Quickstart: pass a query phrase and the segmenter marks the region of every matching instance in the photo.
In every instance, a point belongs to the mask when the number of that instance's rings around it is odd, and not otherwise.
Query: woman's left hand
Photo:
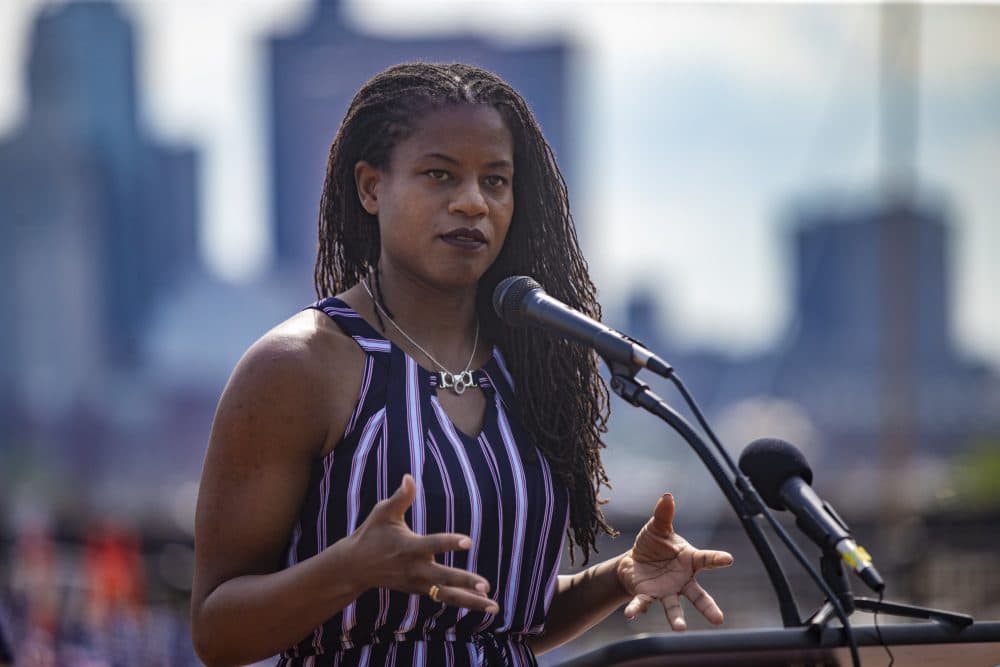
[[[697,549],[674,531],[672,526],[675,510],[675,503],[672,494],[666,494],[658,500],[652,516],[639,533],[632,548],[620,559],[617,570],[619,581],[626,592],[633,597],[624,610],[626,618],[633,619],[646,611],[652,602],[659,600],[673,631],[683,631],[687,627],[679,596],[685,596],[707,620],[716,625],[723,623],[723,614],[714,600],[694,578],[700,570],[726,567],[732,564],[733,558],[728,552]]]

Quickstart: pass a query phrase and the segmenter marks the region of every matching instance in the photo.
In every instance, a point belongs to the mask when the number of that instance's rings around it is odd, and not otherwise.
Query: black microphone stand
[[[908,618],[932,620],[959,630],[970,625],[975,621],[971,616],[949,611],[864,597],[854,597],[841,555],[835,549],[827,547],[823,551],[820,562],[822,576],[833,591],[844,612],[849,616],[856,610],[874,613],[883,613]],[[811,630],[819,634],[835,613],[835,609],[828,598],[805,622]]]
[[[820,589],[826,594],[832,613],[840,619],[853,666],[860,667],[859,651],[847,615],[830,586],[807,560],[802,552],[768,511],[753,485],[735,466],[711,431],[696,405],[670,366],[666,365],[657,373],[673,381],[685,398],[733,472],[735,482],[726,474],[718,460],[691,425],[651,390],[648,385],[635,377],[640,368],[634,361],[624,362],[603,357],[612,374],[611,387],[614,392],[631,404],[645,409],[665,421],[687,441],[708,469],[733,508],[764,565],[778,600],[783,623],[786,628],[801,626],[801,620],[786,577],[769,543],[754,518],[762,514]]]
[[[604,359],[612,373],[610,386],[615,393],[634,406],[641,407],[664,421],[686,440],[705,465],[733,508],[764,566],[778,599],[782,621],[785,627],[806,626],[818,633],[837,615],[837,607],[831,600],[836,599],[845,615],[849,616],[856,610],[882,613],[911,618],[931,620],[960,629],[975,622],[971,616],[954,612],[863,597],[854,596],[840,554],[833,548],[824,548],[820,562],[821,577],[829,587],[827,597],[823,604],[803,622],[800,617],[785,574],[756,518],[762,511],[762,500],[747,479],[737,473],[735,482],[725,472],[722,466],[703,440],[688,422],[650,389],[648,384],[635,377],[640,369],[637,365]]]
[[[801,626],[801,619],[786,576],[771,546],[756,519],[760,511],[761,502],[752,486],[744,479],[743,489],[738,489],[704,441],[686,420],[651,390],[648,384],[636,378],[640,366],[605,359],[612,375],[610,386],[615,393],[634,406],[641,407],[664,421],[683,437],[702,461],[733,508],[764,566],[778,600],[782,622],[785,627]]]

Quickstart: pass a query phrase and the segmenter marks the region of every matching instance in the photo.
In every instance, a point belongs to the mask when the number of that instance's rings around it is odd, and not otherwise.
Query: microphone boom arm
[[[778,600],[782,622],[785,627],[795,627],[801,625],[801,618],[786,576],[770,544],[755,517],[760,511],[748,506],[743,496],[704,441],[686,420],[652,391],[646,383],[636,378],[637,366],[605,359],[612,373],[611,388],[615,393],[634,406],[641,407],[667,423],[688,443],[702,461],[733,508],[764,566]]]
[[[789,585],[779,562],[756,521],[756,515],[762,514],[820,589],[826,594],[835,613],[842,623],[854,667],[860,667],[860,658],[847,616],[832,590],[764,505],[753,486],[739,471],[708,425],[696,404],[670,366],[640,344],[547,295],[537,282],[526,276],[511,276],[498,283],[493,292],[493,306],[501,320],[512,326],[536,326],[587,345],[603,358],[612,372],[612,390],[632,404],[646,409],[673,427],[693,448],[712,475],[735,511],[763,563],[776,593],[783,622],[786,627],[799,626],[800,618]],[[731,479],[694,429],[635,376],[644,367],[672,381],[680,391],[736,480]]]

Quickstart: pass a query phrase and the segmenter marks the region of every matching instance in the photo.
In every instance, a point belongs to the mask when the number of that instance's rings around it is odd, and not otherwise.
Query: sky
[[[569,159],[574,161],[573,201],[582,240],[607,313],[614,313],[629,286],[637,282],[654,288],[665,306],[665,321],[680,343],[743,353],[763,349],[781,337],[791,315],[789,212],[796,203],[820,196],[867,198],[877,193],[880,172],[878,7],[858,4],[692,4],[547,1],[484,3],[473,0],[344,0],[345,15],[360,29],[383,35],[433,36],[462,30],[510,44],[562,37],[574,47],[571,81],[574,98]],[[137,25],[141,107],[147,128],[160,140],[194,143],[204,152],[201,248],[207,263],[219,275],[231,281],[249,280],[268,267],[268,175],[263,36],[295,30],[309,16],[312,0],[130,0],[124,6]],[[991,43],[1000,32],[1000,5],[925,5],[921,9],[917,163],[921,193],[944,201],[952,215],[953,331],[962,352],[1000,367],[1000,265],[1000,48]],[[12,129],[26,109],[20,71],[31,17],[46,0],[5,0],[0,3],[0,135]]]

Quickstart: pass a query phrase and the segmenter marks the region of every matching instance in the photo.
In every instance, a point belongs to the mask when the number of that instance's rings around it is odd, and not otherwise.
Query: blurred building
[[[855,210],[815,209],[801,213],[794,233],[795,307],[799,323],[792,342],[793,355],[803,359],[823,360],[826,365],[857,369],[870,369],[878,367],[880,354],[879,329],[886,310],[881,291],[881,257],[886,240],[882,232],[882,222],[889,213],[885,208],[862,206]],[[916,336],[915,360],[922,369],[947,371],[955,368],[958,362],[950,331],[950,276],[951,230],[943,210],[926,205],[904,211],[914,229],[917,242],[916,281],[911,287],[917,306],[907,327]]]
[[[998,428],[998,378],[985,366],[963,358],[952,336],[954,276],[950,266],[952,229],[945,206],[929,201],[917,201],[906,204],[863,204],[848,210],[817,209],[801,213],[794,233],[795,323],[783,349],[772,354],[781,367],[773,383],[780,393],[807,404],[821,430],[846,443],[853,440],[859,450],[876,443],[886,407],[879,395],[887,390],[908,394],[913,450],[940,453],[956,451],[985,430]],[[903,389],[890,387],[886,358],[896,353],[899,348],[903,366],[897,374],[909,385]],[[894,218],[907,226],[908,251],[885,233]],[[893,296],[885,290],[885,281],[894,279],[886,271],[900,270],[901,292]],[[902,317],[907,321],[891,322],[893,317]],[[897,301],[906,302],[901,310]]]
[[[794,307],[790,325],[778,345],[748,358],[729,358],[713,352],[686,349],[675,344],[657,321],[655,300],[644,290],[631,295],[625,330],[651,345],[673,363],[698,400],[723,419],[739,405],[753,402],[753,410],[737,411],[743,421],[777,401],[800,408],[818,442],[804,444],[813,463],[843,465],[869,461],[874,465],[886,437],[886,321],[894,312],[882,286],[886,278],[885,261],[902,250],[885,246],[884,226],[888,216],[901,216],[910,227],[914,260],[905,285],[911,305],[905,312],[912,318],[895,326],[900,337],[887,343],[907,349],[905,376],[909,405],[904,406],[905,453],[917,456],[943,457],[953,455],[977,439],[1000,432],[1000,377],[984,364],[966,358],[955,346],[951,328],[953,319],[951,258],[952,228],[946,207],[932,201],[918,201],[900,208],[865,200],[846,204],[805,206],[793,214],[789,243],[793,268],[791,289]],[[731,444],[737,450],[761,432]],[[788,426],[770,423],[770,430]]]
[[[34,415],[60,415],[86,390],[94,388],[109,371],[126,371],[141,363],[141,340],[147,320],[160,298],[182,272],[196,263],[196,154],[191,148],[160,146],[142,127],[136,90],[134,30],[115,4],[75,3],[46,8],[35,23],[27,66],[28,111],[22,124],[0,142],[0,278],[5,286],[0,301],[7,324],[0,332],[0,383],[9,397],[20,396],[22,410]]]
[[[304,289],[308,294],[316,252],[316,232],[320,198],[330,144],[355,92],[365,81],[388,66],[408,61],[467,62],[494,71],[511,83],[529,103],[564,170],[572,161],[561,151],[568,143],[566,86],[569,57],[567,45],[561,41],[532,46],[502,47],[483,39],[468,36],[428,39],[390,39],[363,34],[343,22],[340,0],[318,0],[313,17],[297,33],[273,38],[270,45],[271,144],[273,177],[273,226],[275,254],[279,265],[291,268],[302,277]]]

